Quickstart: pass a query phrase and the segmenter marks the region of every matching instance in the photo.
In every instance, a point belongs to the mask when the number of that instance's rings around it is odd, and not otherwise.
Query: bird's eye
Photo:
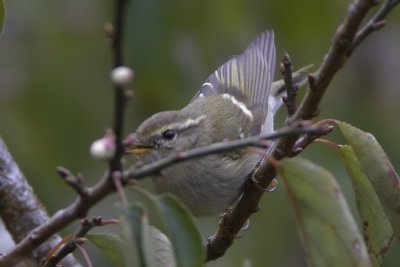
[[[168,140],[172,140],[175,136],[176,134],[174,130],[168,129],[166,130],[162,133],[163,138],[167,139]]]

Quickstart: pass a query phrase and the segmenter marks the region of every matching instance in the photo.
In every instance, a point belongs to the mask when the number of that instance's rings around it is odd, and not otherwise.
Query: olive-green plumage
[[[240,55],[231,59],[215,71],[209,77],[189,104],[181,110],[157,113],[142,123],[136,131],[138,145],[149,148],[146,154],[141,154],[140,159],[146,164],[167,156],[175,152],[189,149],[227,140],[232,140],[259,134],[271,130],[271,123],[267,119],[271,83],[274,75],[275,55],[274,37],[272,32],[265,32],[258,36],[254,42]],[[178,196],[190,209],[195,215],[202,216],[211,215],[221,211],[234,203],[241,194],[244,182],[259,160],[259,155],[241,149],[227,153],[211,155],[198,159],[186,161],[167,168],[162,176],[154,177],[156,192],[171,192]]]

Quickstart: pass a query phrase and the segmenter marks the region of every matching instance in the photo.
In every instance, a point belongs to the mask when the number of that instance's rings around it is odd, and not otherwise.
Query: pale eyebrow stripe
[[[247,115],[252,121],[253,119],[253,114],[250,109],[248,109],[246,105],[242,102],[239,101],[232,95],[225,93],[226,94],[222,94],[222,97],[229,100],[235,105],[241,109],[245,115]]]
[[[185,121],[182,123],[177,122],[169,124],[157,130],[157,132],[163,132],[164,130],[171,129],[176,129],[180,130],[186,128],[193,127],[191,126],[196,126],[200,124],[202,120],[203,120],[207,117],[204,115],[202,115],[196,118],[190,118]]]

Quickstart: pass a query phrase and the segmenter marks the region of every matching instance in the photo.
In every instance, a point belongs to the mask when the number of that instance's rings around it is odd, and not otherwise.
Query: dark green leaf
[[[171,249],[175,254],[175,256],[178,266],[202,266],[204,261],[204,253],[201,246],[202,240],[194,220],[187,209],[177,198],[172,195],[166,194],[167,195],[156,196],[140,188],[135,188],[135,199],[140,201],[148,207],[150,219],[149,219],[150,223],[167,235],[168,239],[172,242],[173,249]]]
[[[362,228],[364,237],[373,266],[377,267],[381,265],[383,258],[390,247],[393,239],[393,230],[387,217],[383,210],[381,203],[365,173],[363,171],[354,153],[353,149],[350,146],[347,145],[343,146],[339,146],[338,151],[347,169],[352,184],[356,202],[361,221]]]
[[[119,236],[106,233],[102,233],[98,234],[87,234],[86,236],[89,241],[90,241],[108,257],[113,264],[113,266],[120,267],[118,266],[123,266],[123,260],[122,241],[120,237]]]
[[[379,198],[383,208],[390,221],[397,239],[400,240],[400,179],[387,156],[372,134],[364,132],[346,123],[337,121],[337,124],[345,137],[353,149],[363,171],[367,176]]]
[[[363,267],[372,266],[368,256],[367,250],[362,237],[339,187],[331,174],[320,167],[310,162],[300,158],[282,160],[277,166],[277,170],[279,175],[283,180],[295,211],[298,229],[306,254],[307,259],[309,266],[318,267],[332,266],[349,267],[354,267],[358,266]]]
[[[161,232],[166,233],[168,232],[168,227],[166,221],[166,220],[163,216],[159,202],[158,197],[155,195],[151,193],[140,187],[139,187],[134,186],[133,189],[134,191],[133,200],[136,201],[143,203],[147,208],[149,219],[149,223],[161,231]]]
[[[143,216],[145,217],[142,217],[141,232],[141,250],[143,254],[144,261],[146,266],[162,267],[162,265],[156,264],[155,258],[154,256],[156,252],[156,250],[154,246],[154,242],[155,238],[153,238],[154,233],[152,231],[152,226],[149,225],[147,217]]]
[[[153,251],[154,262],[154,266],[167,267],[176,267],[177,265],[173,249],[171,242],[167,236],[156,228],[151,226],[151,235],[152,239],[151,239]]]
[[[123,250],[125,266],[130,267],[146,267],[143,253],[142,240],[142,225],[144,214],[144,207],[140,205],[136,204],[131,204],[127,207],[121,205],[117,206],[120,214],[120,223],[121,233],[123,244],[124,250]]]
[[[121,220],[121,225],[124,236],[123,235],[124,244],[126,243],[130,248],[126,248],[125,252],[129,254],[133,249],[137,252],[125,257],[126,261],[126,266],[132,266],[131,263],[133,261],[137,264],[141,264],[136,266],[169,267],[175,267],[176,263],[172,246],[170,241],[166,235],[148,223],[147,210],[145,211],[144,207],[135,202],[126,207],[118,207],[124,220]],[[131,258],[136,256],[136,260]]]
[[[173,245],[178,267],[192,266],[190,267],[203,266],[204,262],[204,252],[201,245],[202,244],[202,240],[195,223],[192,217],[185,206],[183,206],[175,196],[168,194],[158,196],[159,203],[163,214],[166,220],[168,227],[169,237]]]

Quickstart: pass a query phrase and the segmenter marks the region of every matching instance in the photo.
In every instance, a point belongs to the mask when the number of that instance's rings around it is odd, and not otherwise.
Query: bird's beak
[[[154,147],[154,146],[146,144],[140,143],[136,137],[136,134],[134,134],[130,136],[126,139],[130,138],[128,139],[130,140],[126,140],[125,153],[128,154],[132,154],[136,156],[143,156],[151,152],[151,151]]]
[[[150,153],[153,148],[153,146],[146,145],[142,144],[133,144],[129,146],[127,150],[127,154],[132,154],[136,156],[143,156],[149,153]]]

